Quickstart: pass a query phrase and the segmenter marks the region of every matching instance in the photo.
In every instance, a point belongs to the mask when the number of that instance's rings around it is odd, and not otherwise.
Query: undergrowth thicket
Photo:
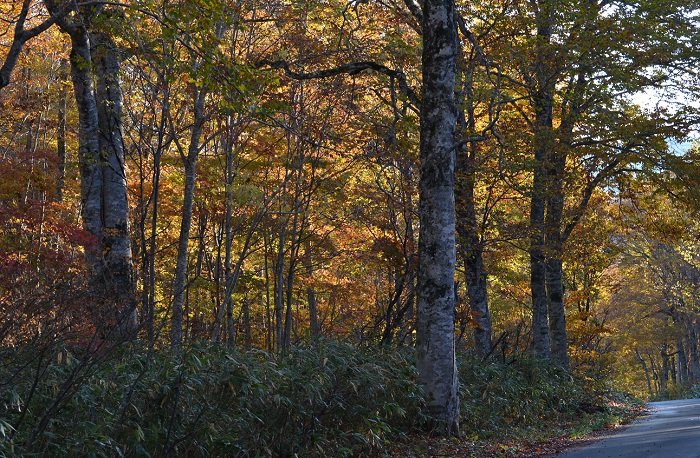
[[[653,401],[678,400],[679,399],[695,399],[700,398],[700,384],[694,384],[690,385],[686,384],[679,384],[675,383],[668,386],[668,387],[662,390],[655,396],[650,399]]]
[[[0,374],[0,453],[7,456],[33,454],[48,456],[290,456],[344,456],[382,453],[391,444],[425,431],[422,394],[416,382],[412,350],[360,348],[341,343],[321,342],[274,356],[261,351],[241,352],[206,346],[188,348],[177,358],[168,351],[150,351],[144,347],[124,346],[110,352],[87,352],[62,348],[20,357],[16,351],[4,350]],[[484,439],[497,435],[543,434],[544,429],[582,416],[613,413],[605,398],[564,371],[523,356],[504,362],[486,362],[460,359],[462,428],[466,437]]]

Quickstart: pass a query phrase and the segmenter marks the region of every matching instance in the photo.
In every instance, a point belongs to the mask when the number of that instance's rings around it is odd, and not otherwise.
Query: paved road
[[[650,415],[638,420],[622,431],[588,447],[555,456],[559,458],[673,458],[700,458],[700,399],[674,401],[652,402],[647,404],[651,411]]]

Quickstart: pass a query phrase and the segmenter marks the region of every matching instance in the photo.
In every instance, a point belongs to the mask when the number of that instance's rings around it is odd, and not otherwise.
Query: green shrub
[[[692,399],[700,397],[700,385],[691,385],[674,383],[670,383],[665,389],[660,391],[657,395],[653,397],[653,401],[673,400],[680,399]]]
[[[0,433],[0,452],[35,453],[57,456],[342,456],[366,452],[417,428],[421,420],[421,394],[415,384],[414,362],[410,351],[404,352],[362,349],[339,343],[321,342],[314,347],[296,349],[275,357],[260,351],[244,353],[206,346],[189,348],[177,359],[168,352],[151,352],[138,348],[125,349],[107,361],[82,369],[70,388],[70,394],[54,413],[50,411],[63,387],[82,362],[76,358],[69,364],[51,363],[29,400],[32,380],[18,380],[13,388],[22,399],[29,399],[22,423],[14,437]],[[0,425],[13,425],[20,419],[20,411],[0,410]]]
[[[241,352],[205,345],[188,347],[176,358],[170,351],[155,351],[137,346],[123,346],[110,353],[98,352],[93,354],[59,347],[35,357],[0,353],[0,423],[0,456],[27,455],[60,456],[183,456],[282,457],[305,456],[353,456],[377,453],[390,443],[427,430],[423,394],[417,385],[413,349],[360,348],[329,341],[321,341],[274,356],[261,351]],[[552,433],[552,425],[562,425],[575,418],[582,419],[577,431],[584,432],[610,421],[617,413],[607,405],[607,400],[584,381],[549,363],[523,356],[507,362],[481,361],[459,356],[462,430],[469,439],[510,436],[540,439]]]
[[[583,391],[582,384],[566,371],[550,363],[527,356],[519,356],[506,363],[495,361],[483,361],[466,358],[460,359],[461,389],[461,404],[462,427],[465,434],[475,438],[482,438],[494,435],[517,435],[534,432],[543,434],[550,431],[538,430],[546,423],[551,431],[551,424],[558,424],[557,418],[564,420],[580,414],[581,410],[588,408],[596,410],[603,408],[599,399],[591,399],[591,393]]]

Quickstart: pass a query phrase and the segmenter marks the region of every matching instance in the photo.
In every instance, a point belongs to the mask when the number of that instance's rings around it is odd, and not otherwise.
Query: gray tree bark
[[[548,258],[546,263],[547,269],[547,305],[549,320],[550,350],[552,359],[558,364],[563,367],[569,367],[569,361],[565,313],[563,297],[564,294],[562,261],[560,256],[556,257]]]
[[[464,200],[462,209],[458,211],[458,232],[460,239],[462,260],[464,264],[465,273],[464,274],[466,289],[470,312],[476,326],[474,330],[474,341],[476,354],[481,357],[487,357],[492,352],[492,325],[488,301],[487,278],[483,261],[483,244],[476,227],[476,214],[474,205],[473,186],[473,180],[466,178],[467,183],[464,187],[458,186],[457,190],[462,194],[460,198]]]
[[[422,7],[423,27],[422,71],[423,97],[421,104],[420,149],[421,164],[419,212],[420,223],[419,244],[419,268],[417,288],[417,303],[418,313],[416,346],[418,379],[428,395],[429,414],[447,434],[459,435],[458,377],[455,356],[454,318],[455,314],[454,276],[456,260],[455,242],[454,187],[456,111],[454,96],[457,46],[454,2],[449,0],[425,0]]]
[[[694,384],[700,381],[700,362],[698,348],[698,336],[696,328],[696,324],[692,318],[688,317],[687,316],[686,321],[687,330],[686,335],[690,367],[689,370],[690,382]]]
[[[677,351],[677,383],[683,385],[687,384],[689,380],[688,362],[684,345],[682,337],[678,337],[676,340]]]
[[[569,363],[564,300],[563,265],[563,245],[567,236],[562,233],[563,216],[565,199],[564,192],[564,176],[566,172],[567,150],[562,142],[557,143],[552,137],[546,144],[548,149],[545,162],[547,185],[545,227],[547,308],[549,320],[549,331],[551,358],[562,367],[568,367]],[[560,137],[571,138],[572,134],[573,121],[563,113],[564,118],[560,125]],[[555,132],[550,131],[553,137]]]
[[[58,170],[56,182],[56,189],[55,202],[63,202],[63,194],[65,183],[66,147],[66,125],[67,103],[67,93],[63,90],[59,98],[57,118],[57,144]],[[68,61],[65,59],[61,59],[58,75],[59,79],[59,84],[64,84],[68,79]]]
[[[670,365],[670,359],[669,355],[667,351],[667,345],[663,343],[661,352],[662,364],[662,368],[660,376],[660,382],[659,380],[661,390],[664,391],[667,389],[667,383],[669,379]]]
[[[319,336],[320,332],[318,318],[317,302],[315,289],[312,283],[313,275],[314,274],[312,249],[310,241],[307,239],[305,246],[303,261],[310,284],[307,288],[307,299],[309,311],[309,333],[311,338],[315,339]]]
[[[530,247],[531,289],[533,316],[532,327],[534,355],[549,359],[551,355],[547,312],[548,304],[546,284],[545,222],[546,198],[548,190],[547,169],[545,164],[554,141],[553,126],[553,90],[551,72],[547,64],[549,58],[548,47],[551,37],[550,0],[538,1],[537,16],[537,42],[535,70],[536,84],[532,97],[535,113],[534,152],[533,177],[530,214]]]
[[[201,139],[205,122],[206,122],[205,105],[208,95],[206,84],[201,87],[195,84],[190,84],[189,91],[192,95],[192,125],[190,129],[189,145],[186,152],[179,142],[174,140],[178,150],[185,169],[185,182],[183,200],[182,215],[173,285],[173,297],[171,321],[171,346],[173,350],[178,351],[183,341],[183,307],[187,285],[187,260],[189,244],[189,238],[192,222],[197,160],[201,147]],[[223,23],[216,23],[215,32],[217,41],[222,38],[225,30]],[[201,66],[197,56],[193,53],[191,63],[195,69]],[[174,126],[170,127],[175,131]]]
[[[286,218],[281,227],[279,232],[277,257],[274,266],[274,306],[275,328],[275,341],[276,349],[280,350],[284,348],[284,279],[286,226],[288,219]]]
[[[81,200],[83,228],[94,237],[93,243],[87,247],[85,253],[88,270],[94,282],[101,283],[104,276],[104,267],[101,248],[102,232],[102,190],[103,186],[102,167],[102,161],[99,148],[99,130],[97,104],[94,93],[91,66],[92,59],[88,32],[82,25],[70,26],[62,24],[64,30],[68,32],[71,39],[71,51],[70,56],[71,74],[78,113],[78,153],[81,178]]]
[[[649,396],[650,398],[654,396],[654,393],[652,388],[651,379],[648,367],[644,359],[637,348],[635,348],[635,352],[636,356],[642,367],[645,374]]]
[[[147,293],[146,302],[144,305],[148,341],[151,346],[155,343],[155,297],[156,293],[155,260],[157,244],[156,242],[157,232],[157,224],[159,209],[160,191],[161,159],[162,153],[167,147],[165,140],[166,120],[166,114],[169,107],[169,97],[166,93],[163,98],[163,102],[161,114],[161,119],[159,124],[157,148],[154,152],[153,162],[152,211],[150,225],[150,239],[148,244],[147,267],[147,280],[144,289]]]
[[[478,227],[474,193],[477,150],[477,142],[473,141],[457,149],[455,178],[456,202],[456,223],[459,253],[464,265],[464,274],[467,296],[471,317],[476,325],[473,331],[475,353],[482,358],[492,354],[492,325],[488,302],[487,277],[483,262],[483,244]],[[461,136],[467,136],[476,130],[476,122],[473,105],[470,100],[473,96],[473,66],[469,65],[462,69],[465,81],[461,103],[463,106],[458,117]]]
[[[194,121],[191,129],[189,146],[186,154],[181,150],[181,156],[185,169],[185,181],[181,222],[176,262],[175,275],[173,286],[173,299],[171,321],[171,345],[174,350],[178,350],[182,344],[183,336],[183,307],[187,282],[187,259],[192,221],[197,159],[200,149],[200,141],[205,120],[204,111],[204,105],[206,98],[206,93],[204,89],[200,89],[193,85],[193,115]]]
[[[248,297],[247,292],[243,300],[242,308],[244,331],[244,347],[246,351],[250,351],[252,347],[252,326],[250,312],[250,300]]]
[[[299,214],[302,210],[301,195],[302,191],[301,186],[303,178],[302,170],[303,164],[303,155],[299,160],[298,168],[295,173],[296,177],[295,188],[295,193],[293,205],[293,215],[291,219],[290,246],[290,252],[286,278],[285,279],[286,286],[285,291],[285,315],[283,335],[282,340],[284,349],[289,349],[291,345],[291,338],[293,323],[292,307],[293,303],[294,283],[297,267],[298,259],[298,255],[301,243],[300,242],[303,230],[303,217]]]
[[[79,148],[78,152],[81,177],[81,199],[83,228],[94,237],[93,242],[85,247],[85,255],[92,293],[100,306],[96,313],[101,325],[115,323],[122,337],[131,338],[135,336],[136,326],[136,302],[134,294],[134,283],[124,160],[124,148],[121,133],[121,90],[118,77],[120,64],[115,47],[109,36],[101,32],[89,33],[90,17],[68,17],[65,11],[51,1],[45,1],[46,5],[53,19],[71,39],[70,70],[79,118],[78,138]]]
[[[117,49],[111,37],[101,32],[91,33],[92,55],[97,84],[96,92],[99,132],[100,157],[102,158],[102,191],[103,207],[102,225],[103,237],[102,241],[105,266],[105,280],[108,286],[106,292],[112,300],[116,301],[118,307],[115,318],[122,335],[134,335],[137,329],[137,314],[131,242],[128,197],[122,129],[122,95],[119,77],[120,61]]]
[[[234,169],[234,144],[238,142],[229,136],[225,140],[224,149],[226,160],[225,174],[226,190],[225,218],[224,225],[225,243],[224,268],[227,284],[232,274],[231,268],[232,260],[232,249],[233,237],[232,224],[233,202],[233,184],[235,172]],[[227,321],[226,325],[227,333],[227,344],[229,348],[234,348],[236,339],[233,318],[233,306],[231,293],[226,288],[226,294],[224,299]],[[237,264],[236,268],[238,273],[241,267]]]
[[[562,217],[564,208],[563,178],[566,156],[553,149],[546,164],[550,169],[548,173],[549,188],[546,209],[545,230],[546,234],[545,243],[547,248],[546,265],[546,280],[547,302],[549,321],[550,349],[553,360],[563,367],[568,367],[569,363],[564,302],[563,270],[562,261],[563,250],[561,234]]]
[[[530,245],[529,249],[530,263],[530,280],[532,307],[532,327],[533,349],[534,354],[545,359],[550,359],[550,348],[547,309],[546,278],[546,270],[544,250],[544,234],[545,202],[544,195],[546,191],[546,185],[545,181],[546,175],[543,169],[544,151],[536,146],[530,212]]]

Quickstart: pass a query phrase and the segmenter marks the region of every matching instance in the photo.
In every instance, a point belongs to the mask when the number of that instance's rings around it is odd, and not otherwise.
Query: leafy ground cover
[[[471,360],[463,361],[460,373],[475,375],[462,378],[462,438],[439,438],[428,435],[415,436],[391,450],[391,456],[398,457],[537,457],[551,456],[568,448],[580,446],[613,432],[646,411],[638,399],[617,392],[586,374],[571,374],[557,367],[525,357],[502,362],[492,361],[487,364]]]
[[[595,430],[627,421],[636,411],[630,399],[610,393],[560,369],[524,356],[489,362],[460,358],[462,439],[431,438],[423,414],[423,394],[415,382],[416,376],[412,349],[358,348],[347,344],[323,341],[274,356],[261,351],[241,352],[208,346],[190,347],[177,357],[169,351],[126,346],[112,350],[58,346],[38,352],[23,353],[8,349],[3,351],[0,362],[0,454],[8,456],[37,455],[52,456],[331,456],[519,456],[542,449],[552,438],[572,440]]]
[[[416,437],[391,449],[390,456],[411,458],[428,457],[491,458],[522,457],[550,457],[568,449],[582,447],[616,432],[640,415],[646,412],[642,404],[632,400],[625,400],[625,404],[619,404],[612,395],[608,407],[601,411],[591,414],[582,413],[563,424],[558,425],[545,421],[538,427],[525,428],[521,430],[500,431],[496,430],[488,439],[473,440],[468,438],[441,438],[426,436]]]

